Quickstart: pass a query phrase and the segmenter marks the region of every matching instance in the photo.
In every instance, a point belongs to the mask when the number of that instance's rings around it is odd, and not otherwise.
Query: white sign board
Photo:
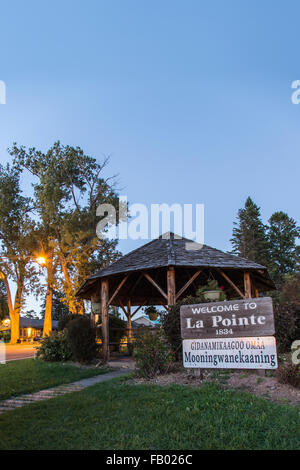
[[[275,338],[270,335],[265,337],[222,338],[204,339],[189,339],[183,340],[183,365],[187,368],[206,368],[239,369],[276,369],[278,366],[277,360],[276,343]]]

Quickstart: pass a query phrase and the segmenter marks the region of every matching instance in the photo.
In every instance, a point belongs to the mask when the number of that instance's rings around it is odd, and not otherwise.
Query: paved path
[[[25,344],[19,344],[15,345],[5,344],[5,360],[8,361],[17,360],[34,357],[36,350],[37,344],[33,345]]]
[[[58,386],[51,388],[46,389],[30,394],[23,395],[7,399],[0,402],[0,414],[19,408],[32,403],[53,398],[77,391],[80,391],[90,386],[116,378],[129,373],[130,371],[128,367],[127,369],[117,370],[104,374],[84,379],[68,384]]]

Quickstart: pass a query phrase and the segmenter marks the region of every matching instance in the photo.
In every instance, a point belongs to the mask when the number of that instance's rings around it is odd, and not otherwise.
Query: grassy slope
[[[225,391],[216,385],[208,384],[198,389],[181,386],[164,387],[141,385],[137,386],[125,384],[115,380],[93,386],[83,391],[26,407],[0,416],[1,449],[149,449],[153,450],[176,449],[298,449],[300,440],[300,420],[299,407],[271,403],[247,393],[232,391]]]
[[[89,369],[81,368],[68,364],[52,363],[48,363],[32,359],[25,359],[23,360],[12,361],[5,364],[0,364],[0,400],[13,396],[36,391],[54,386],[71,382],[103,373],[102,369]]]

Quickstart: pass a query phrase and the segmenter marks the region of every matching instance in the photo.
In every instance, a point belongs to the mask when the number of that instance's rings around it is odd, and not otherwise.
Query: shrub
[[[49,336],[47,336],[41,339],[41,343],[37,351],[36,356],[41,359],[45,361],[66,361],[72,359],[72,353],[68,339],[66,331],[52,331]]]
[[[150,378],[166,371],[172,362],[172,357],[171,348],[163,331],[160,329],[156,331],[144,331],[136,335],[134,351],[134,355],[136,360],[136,365],[140,375],[144,377]]]
[[[292,386],[300,389],[300,371],[299,364],[298,364],[289,363],[281,365],[277,371],[277,377],[279,382],[283,384],[288,384],[292,385]]]
[[[75,360],[82,363],[87,363],[94,359],[97,355],[98,351],[98,345],[96,342],[96,331],[95,327],[93,327],[89,318],[81,315],[77,315],[77,316],[67,323],[66,327],[68,340],[72,353],[74,361]]]
[[[66,314],[61,317],[58,322],[58,330],[61,331],[66,327],[68,323],[76,318],[81,317],[82,319],[82,315],[77,314],[73,314],[69,313],[70,314]]]
[[[186,305],[199,303],[199,298],[191,297],[187,297],[180,302],[170,307],[168,313],[161,315],[161,321],[163,329],[170,344],[174,355],[177,360],[182,361],[182,343],[180,327],[180,308],[182,305]]]
[[[296,340],[299,335],[299,328],[298,324],[300,315],[300,309],[297,305],[290,303],[285,302],[275,306],[274,310],[275,328],[276,333],[275,333],[278,351],[281,352],[285,352],[290,351],[290,348],[293,341]]]
[[[8,343],[10,341],[11,337],[11,332],[9,331],[2,331],[4,332],[0,332],[0,339],[4,341],[6,343]]]

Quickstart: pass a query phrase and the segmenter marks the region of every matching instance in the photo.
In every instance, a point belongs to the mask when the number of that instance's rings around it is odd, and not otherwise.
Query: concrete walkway
[[[129,373],[131,368],[125,368],[121,370],[117,370],[104,374],[80,380],[75,382],[46,389],[30,394],[22,395],[4,400],[0,402],[0,414],[16,409],[35,402],[46,400],[74,392],[80,391],[90,386],[116,378],[120,377]]]

